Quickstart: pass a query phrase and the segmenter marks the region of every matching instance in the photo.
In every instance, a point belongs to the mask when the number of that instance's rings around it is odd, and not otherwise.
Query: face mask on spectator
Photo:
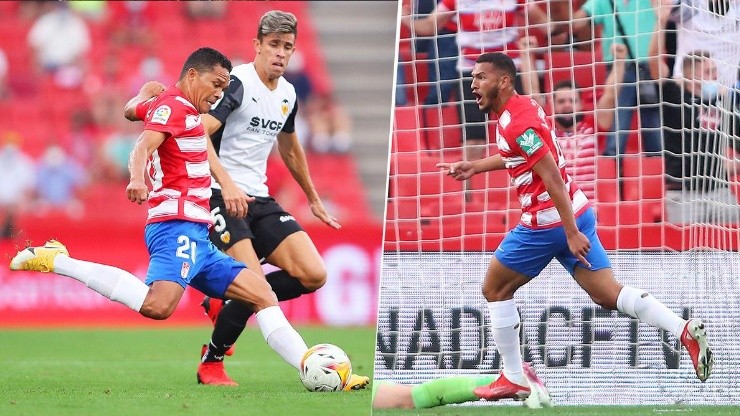
[[[720,85],[718,81],[714,80],[715,81],[706,81],[702,82],[701,91],[701,98],[707,101],[711,101],[716,99],[718,94]]]
[[[582,121],[583,117],[583,114],[562,114],[555,116],[555,119],[559,124],[565,128],[569,128],[578,122]]]

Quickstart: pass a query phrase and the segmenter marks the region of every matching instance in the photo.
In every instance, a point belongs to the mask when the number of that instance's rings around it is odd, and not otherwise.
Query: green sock
[[[429,381],[413,387],[412,392],[412,398],[415,408],[429,408],[448,404],[452,404],[478,400],[473,391],[476,387],[488,385],[498,377],[494,375],[487,376],[471,377],[461,376],[447,377]]]

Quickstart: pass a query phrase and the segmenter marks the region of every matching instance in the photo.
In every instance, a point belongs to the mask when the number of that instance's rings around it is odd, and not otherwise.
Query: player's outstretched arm
[[[460,181],[467,180],[475,174],[490,171],[505,169],[505,164],[500,154],[497,154],[492,156],[474,161],[475,162],[461,161],[450,163],[444,162],[436,164],[436,166],[444,171],[453,178]]]
[[[310,175],[304,151],[298,140],[296,132],[289,133],[281,132],[278,135],[278,149],[282,159],[293,177],[302,189],[307,198],[313,214],[325,223],[333,228],[338,229],[341,227],[336,218],[329,214],[325,208],[315,188]]]
[[[136,114],[136,108],[139,104],[159,95],[165,90],[165,86],[161,83],[157,81],[147,81],[141,88],[138,94],[128,101],[124,108],[124,114],[125,118],[131,121],[139,121],[140,119]]]
[[[149,130],[145,130],[138,138],[129,158],[129,163],[130,181],[126,189],[127,196],[130,201],[140,204],[147,200],[148,194],[148,188],[144,179],[147,161],[152,154],[162,143],[166,137],[165,133]]]
[[[584,258],[590,249],[590,243],[587,237],[579,231],[572,208],[571,201],[557,165],[551,153],[547,152],[544,156],[539,159],[532,167],[532,171],[542,179],[546,189],[560,216],[568,242],[569,248],[579,261],[590,268],[590,263]]]

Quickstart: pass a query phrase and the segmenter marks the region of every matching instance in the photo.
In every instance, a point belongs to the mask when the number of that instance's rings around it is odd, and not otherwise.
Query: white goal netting
[[[519,222],[520,204],[505,172],[488,173],[461,184],[439,173],[435,163],[495,155],[495,116],[481,123],[486,141],[476,141],[463,103],[471,82],[448,70],[450,58],[438,43],[457,39],[471,15],[479,15],[479,40],[490,39],[493,32],[514,27],[517,39],[528,38],[527,44],[507,42],[504,47],[519,66],[518,90],[538,98],[558,133],[570,173],[589,196],[598,214],[598,232],[621,283],[647,290],[681,316],[701,317],[706,322],[716,359],[714,373],[705,384],[696,379],[689,358],[674,336],[593,304],[556,261],[515,295],[522,318],[522,349],[525,360],[533,362],[559,404],[740,404],[740,329],[740,211],[737,189],[740,143],[738,68],[740,61],[740,1],[682,0],[668,9],[665,30],[644,30],[643,13],[652,13],[652,26],[662,10],[649,11],[650,1],[624,2],[617,0],[618,13],[603,15],[610,2],[567,2],[532,1],[516,10],[516,1],[492,2],[516,12],[485,10],[486,1],[440,3],[461,8],[448,13],[459,26],[442,25],[431,32],[422,24],[401,25],[384,248],[374,377],[413,384],[444,375],[498,372],[500,362],[488,329],[488,315],[480,286],[491,256],[506,232]],[[656,104],[634,86],[648,83],[649,60],[642,74],[627,56],[624,74],[617,74],[612,91],[609,85],[615,67],[604,43],[630,43],[636,57],[649,56],[652,33],[658,33],[657,54]],[[422,20],[435,5],[416,0],[410,6],[413,21]],[[596,17],[583,27],[572,18],[584,3]],[[530,7],[537,7],[554,23],[539,26]],[[606,28],[618,18],[628,33],[622,38]],[[634,102],[604,99],[634,89]],[[556,124],[574,118],[575,132]],[[622,12],[623,3],[640,3],[636,10]],[[636,115],[625,122],[627,110]]]

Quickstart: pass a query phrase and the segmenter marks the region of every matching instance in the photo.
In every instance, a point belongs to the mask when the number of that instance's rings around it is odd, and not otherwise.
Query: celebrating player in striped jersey
[[[698,378],[704,382],[710,375],[713,362],[704,325],[700,319],[683,320],[647,292],[618,283],[613,274],[609,260],[596,232],[596,220],[588,199],[565,171],[565,161],[554,134],[546,123],[544,111],[534,99],[516,94],[513,86],[516,70],[512,59],[501,53],[485,53],[477,59],[473,72],[472,90],[480,110],[485,113],[495,111],[499,116],[496,131],[496,140],[500,153],[480,160],[437,164],[456,180],[466,180],[477,173],[507,168],[523,208],[520,223],[508,233],[494,254],[483,283],[483,293],[488,303],[494,341],[503,361],[503,371],[500,377],[489,386],[477,388],[475,394],[489,401],[506,398],[525,399],[530,393],[523,370],[519,336],[520,318],[513,296],[516,290],[538,275],[554,257],[558,260],[598,305],[609,310],[617,310],[675,335],[687,349]]]
[[[145,121],[144,131],[138,139],[129,159],[130,182],[125,190],[130,201],[140,204],[147,201],[149,206],[145,235],[150,261],[145,283],[130,273],[119,268],[72,258],[63,244],[52,240],[40,247],[30,247],[20,251],[10,262],[10,269],[52,272],[79,280],[95,291],[112,300],[123,304],[146,317],[159,320],[168,318],[174,311],[188,285],[214,297],[232,299],[255,312],[258,324],[267,343],[286,361],[297,369],[307,348],[305,342],[287,321],[269,284],[259,275],[217,249],[209,240],[208,229],[213,223],[209,207],[211,177],[209,170],[207,139],[201,118],[221,96],[229,84],[230,61],[221,53],[211,48],[201,48],[191,54],[186,61],[176,84],[166,89],[155,81],[145,84],[138,95],[126,103],[125,114],[128,119],[140,119]],[[153,186],[150,193],[145,182],[146,172]]]

